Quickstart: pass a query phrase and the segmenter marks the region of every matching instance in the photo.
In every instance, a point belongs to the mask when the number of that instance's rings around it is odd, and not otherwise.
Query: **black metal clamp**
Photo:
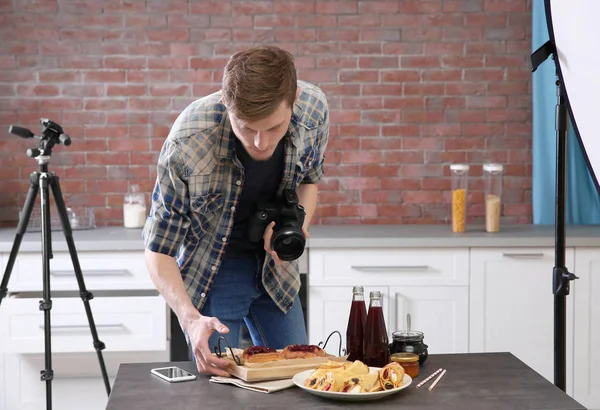
[[[233,349],[227,340],[224,336],[220,336],[217,341],[217,345],[212,349],[217,357],[222,358],[225,352],[225,351],[221,346],[221,340],[223,340],[229,350],[232,357],[235,362],[238,366],[242,366],[242,362],[238,355],[234,353]],[[331,336],[337,333],[340,339],[338,351],[340,357],[344,355],[346,354],[346,349],[342,349],[342,336],[340,332],[336,330],[329,334],[324,343],[323,341],[318,343],[318,348],[325,349],[328,343]],[[342,355],[342,350],[344,353]]]

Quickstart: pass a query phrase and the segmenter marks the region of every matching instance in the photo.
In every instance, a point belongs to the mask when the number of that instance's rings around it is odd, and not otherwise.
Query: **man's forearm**
[[[174,258],[170,256],[146,250],[145,252],[147,267],[154,285],[186,329],[189,322],[202,316],[193,305],[185,289],[181,274]]]
[[[304,208],[306,213],[303,227],[307,231],[310,224],[316,208],[318,193],[318,188],[316,184],[301,184],[297,189],[297,193],[299,202]]]

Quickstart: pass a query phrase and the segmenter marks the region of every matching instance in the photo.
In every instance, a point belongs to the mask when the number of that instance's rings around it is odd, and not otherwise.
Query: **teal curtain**
[[[532,74],[533,122],[532,194],[533,224],[555,224],[556,148],[555,109],[557,101],[556,92],[556,67],[553,59],[549,58]],[[569,122],[567,136],[566,223],[572,225],[600,225],[600,195],[595,187],[571,122]],[[543,0],[535,0],[532,5],[532,53],[549,39]]]

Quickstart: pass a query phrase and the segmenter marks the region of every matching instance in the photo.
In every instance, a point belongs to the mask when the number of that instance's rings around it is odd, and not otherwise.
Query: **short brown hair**
[[[295,101],[297,86],[297,75],[293,56],[288,52],[275,46],[259,46],[233,54],[226,65],[222,82],[222,92],[229,109],[236,117],[243,121],[250,122],[260,120],[270,115],[278,108],[282,101],[286,101],[291,109]]]

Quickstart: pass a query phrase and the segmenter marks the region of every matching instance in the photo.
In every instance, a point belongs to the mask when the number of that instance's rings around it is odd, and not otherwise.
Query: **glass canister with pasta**
[[[452,230],[457,233],[465,231],[467,205],[468,179],[470,166],[466,164],[452,164],[450,167],[452,178]]]
[[[485,190],[485,202],[486,232],[492,233],[495,232],[499,232],[500,228],[501,204],[503,177],[503,164],[488,163],[483,165]]]

